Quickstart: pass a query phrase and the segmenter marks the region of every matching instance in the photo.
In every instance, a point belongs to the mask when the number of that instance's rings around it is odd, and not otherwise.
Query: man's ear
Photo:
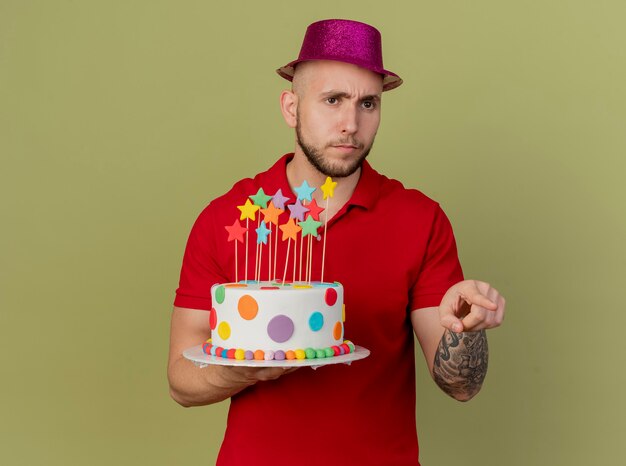
[[[280,94],[280,103],[281,111],[287,125],[291,128],[295,128],[297,124],[297,113],[298,97],[293,91],[285,90]]]

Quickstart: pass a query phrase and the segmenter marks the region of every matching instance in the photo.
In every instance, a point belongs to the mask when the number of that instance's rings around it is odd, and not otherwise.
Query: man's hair
[[[310,79],[310,69],[309,62],[303,62],[298,64],[295,68],[292,83],[292,90],[298,97],[302,97]]]

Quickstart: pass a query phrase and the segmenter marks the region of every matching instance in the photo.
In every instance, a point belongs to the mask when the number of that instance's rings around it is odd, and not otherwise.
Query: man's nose
[[[352,105],[345,105],[342,110],[341,119],[340,125],[342,134],[355,134],[358,129],[358,113],[356,108]]]

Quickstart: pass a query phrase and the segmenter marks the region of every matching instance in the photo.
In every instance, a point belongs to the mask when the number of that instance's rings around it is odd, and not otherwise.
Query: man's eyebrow
[[[349,93],[344,91],[334,90],[330,90],[322,93],[321,94],[322,97],[327,98],[333,97],[334,98],[349,98],[353,96]],[[361,100],[364,101],[369,100],[380,101],[381,97],[379,94],[373,94],[367,95],[362,97]]]

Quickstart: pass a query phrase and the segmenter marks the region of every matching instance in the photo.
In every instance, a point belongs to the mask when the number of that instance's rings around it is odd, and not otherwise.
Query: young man
[[[459,400],[468,400],[478,392],[486,373],[488,354],[485,330],[502,324],[505,301],[488,283],[463,279],[451,226],[438,204],[416,190],[405,189],[399,182],[381,176],[365,160],[372,146],[379,125],[382,92],[400,86],[402,79],[382,67],[380,35],[373,27],[353,21],[327,20],[309,25],[299,58],[276,71],[293,82],[292,89],[281,94],[281,110],[287,125],[295,129],[295,152],[282,157],[273,167],[251,179],[240,180],[228,193],[212,202],[196,220],[187,245],[172,320],[168,373],[172,397],[183,406],[205,405],[231,398],[227,429],[217,463],[225,465],[305,465],[309,464],[418,465],[418,447],[415,420],[415,387],[413,332],[417,337],[435,382],[447,393]],[[335,365],[319,369],[248,368],[211,365],[201,369],[182,357],[183,349],[203,343],[210,335],[207,310],[211,309],[210,286],[215,283],[235,281],[232,275],[234,255],[223,247],[223,226],[232,223],[232,208],[262,187],[268,193],[280,189],[294,200],[293,188],[306,180],[311,186],[320,186],[328,175],[339,181],[328,214],[326,276],[344,284],[347,318],[345,326],[346,337],[371,350],[371,357],[348,366]],[[313,194],[319,205],[323,205],[319,189]]]

